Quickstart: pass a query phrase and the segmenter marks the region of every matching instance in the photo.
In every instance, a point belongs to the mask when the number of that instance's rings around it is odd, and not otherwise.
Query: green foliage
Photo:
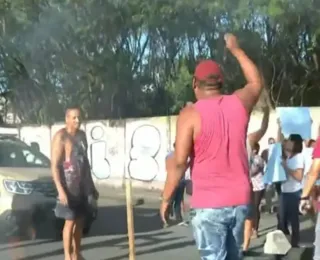
[[[238,35],[241,45],[248,54],[258,65],[265,76],[274,105],[320,105],[319,97],[320,15],[320,2],[312,0],[237,0],[231,1],[213,0],[157,0],[153,1],[139,0],[106,1],[96,0],[0,0],[0,91],[5,92],[10,105],[24,123],[52,123],[63,118],[63,109],[70,104],[80,104],[87,118],[98,119],[164,115],[170,113],[178,113],[187,101],[194,100],[191,86],[193,69],[200,58],[213,58],[221,64],[225,73],[226,91],[230,93],[244,84],[244,79],[238,64],[225,50],[223,36],[227,32],[233,32]]]
[[[192,73],[191,75],[186,64],[182,63],[180,67],[178,69],[176,77],[172,79],[169,79],[165,87],[166,90],[170,97],[172,97],[171,103],[169,107],[170,107],[170,113],[177,113],[185,106],[186,102],[190,101],[194,101],[194,95],[192,89]]]

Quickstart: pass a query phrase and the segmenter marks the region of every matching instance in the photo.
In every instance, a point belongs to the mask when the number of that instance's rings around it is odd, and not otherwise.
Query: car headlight
[[[30,182],[19,181],[13,180],[4,180],[3,182],[5,189],[9,192],[16,194],[27,195],[31,194],[33,190],[32,185]]]

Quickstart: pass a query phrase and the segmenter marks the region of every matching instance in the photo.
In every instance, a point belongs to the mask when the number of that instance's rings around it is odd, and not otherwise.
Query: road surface
[[[135,207],[136,260],[157,260],[170,259],[193,260],[200,259],[195,248],[192,237],[191,229],[188,227],[175,226],[164,229],[161,226],[158,215],[158,201],[154,201],[146,204]],[[99,216],[94,224],[90,233],[83,241],[83,257],[88,260],[128,260],[128,246],[126,232],[126,208],[123,199],[116,200],[100,199],[100,205]],[[45,238],[19,244],[16,248],[12,248],[7,242],[0,245],[0,260],[13,259],[13,255],[21,255],[20,259],[29,260],[50,260],[63,259],[63,253],[61,241],[56,241],[52,240],[52,234],[48,231]],[[245,259],[273,259],[264,257],[261,253],[263,249],[264,235],[275,228],[275,215],[263,214],[261,222],[261,237],[253,241],[252,246],[253,256]],[[310,220],[302,221],[302,237],[303,243],[310,245],[313,239],[312,230],[312,224]],[[289,260],[302,259],[300,258],[292,258]]]

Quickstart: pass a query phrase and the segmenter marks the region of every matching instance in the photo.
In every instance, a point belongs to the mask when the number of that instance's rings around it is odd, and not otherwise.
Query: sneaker
[[[185,221],[181,221],[183,222],[178,223],[178,226],[188,226],[188,223]]]
[[[164,223],[163,226],[164,229],[169,227],[169,224],[168,223]]]

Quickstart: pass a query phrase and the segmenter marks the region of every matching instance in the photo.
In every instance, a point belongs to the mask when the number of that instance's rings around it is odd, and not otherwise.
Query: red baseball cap
[[[218,83],[223,83],[223,77],[221,69],[219,65],[219,64],[212,60],[208,59],[207,60],[203,60],[197,65],[195,70],[194,77],[199,80],[208,81],[213,80]]]

